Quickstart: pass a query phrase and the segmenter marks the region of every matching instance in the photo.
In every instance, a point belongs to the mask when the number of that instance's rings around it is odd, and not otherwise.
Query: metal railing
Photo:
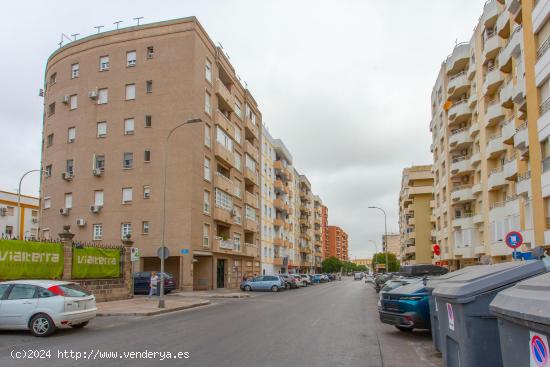
[[[542,166],[543,172],[546,172],[550,170],[550,157],[546,157],[542,162]]]
[[[550,47],[550,37],[548,37],[540,46],[537,51],[537,55],[536,56],[537,61],[543,56]]]
[[[520,182],[525,180],[530,179],[531,175],[531,172],[529,171],[526,172],[521,174],[518,174],[517,178],[517,182]]]
[[[550,111],[550,97],[549,97],[540,105],[539,110],[541,115],[545,114],[549,109]]]

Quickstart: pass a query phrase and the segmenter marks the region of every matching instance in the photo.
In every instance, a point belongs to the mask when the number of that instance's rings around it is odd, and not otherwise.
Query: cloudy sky
[[[57,47],[61,33],[88,35],[96,32],[93,26],[104,25],[103,30],[114,29],[113,21],[122,20],[121,27],[134,24],[133,17],[142,16],[145,23],[195,15],[215,42],[221,42],[241,78],[245,80],[261,107],[265,122],[274,137],[283,139],[293,155],[297,169],[309,176],[314,190],[329,208],[329,221],[344,228],[350,234],[350,254],[352,258],[368,256],[374,249],[370,239],[379,242],[383,231],[383,218],[380,212],[367,209],[369,205],[381,206],[388,211],[388,230],[397,231],[398,195],[403,166],[430,163],[429,98],[441,61],[452,51],[455,41],[467,41],[482,10],[484,0],[335,0],[331,1],[311,0],[232,0],[170,1],[154,2],[141,0],[101,2],[93,1],[21,1],[4,2],[0,34],[5,56],[0,58],[3,86],[0,90],[0,127],[2,134],[0,169],[0,189],[15,191],[21,174],[27,170],[39,168],[40,154],[42,100],[37,94],[42,85],[46,59]],[[22,193],[38,194],[38,174],[26,178]]]

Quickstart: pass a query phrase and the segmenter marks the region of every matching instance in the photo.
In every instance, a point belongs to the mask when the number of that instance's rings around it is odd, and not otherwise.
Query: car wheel
[[[48,315],[44,314],[37,314],[32,317],[29,324],[30,329],[33,335],[37,337],[45,337],[50,335],[57,329],[52,319]]]
[[[271,287],[271,291],[274,292],[278,292],[279,290],[278,286],[274,285]]]
[[[244,287],[244,291],[248,291],[247,292],[251,291],[251,289],[250,285],[245,285]]]
[[[72,328],[82,328],[88,325],[89,322],[87,321],[85,322],[84,322],[77,324],[71,325]]]
[[[399,326],[395,326],[397,329],[403,332],[412,332],[413,330],[413,328],[411,327],[405,327]]]

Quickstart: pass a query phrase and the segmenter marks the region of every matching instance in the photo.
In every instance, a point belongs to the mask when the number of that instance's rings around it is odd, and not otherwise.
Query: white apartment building
[[[17,232],[18,228],[17,224],[18,212],[18,198],[16,193],[4,191],[0,191],[0,237],[34,239],[38,238],[39,218],[39,198],[25,195],[21,195],[20,202],[21,213],[20,217],[19,234]],[[57,235],[53,234],[54,238]]]

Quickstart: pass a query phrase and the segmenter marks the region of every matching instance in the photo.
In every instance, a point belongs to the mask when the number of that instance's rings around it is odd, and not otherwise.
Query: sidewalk
[[[198,291],[176,292],[171,292],[170,296],[178,297],[205,298],[250,298],[254,296],[249,293],[241,291],[237,289],[215,289],[217,290],[205,291]]]
[[[158,308],[158,298],[154,298],[148,299],[144,296],[138,296],[131,299],[125,300],[105,302],[98,302],[97,305],[98,311],[96,316],[150,316],[182,310],[211,304],[209,300],[201,299],[195,297],[191,299],[183,299],[179,297],[165,297],[165,308],[161,309]]]

